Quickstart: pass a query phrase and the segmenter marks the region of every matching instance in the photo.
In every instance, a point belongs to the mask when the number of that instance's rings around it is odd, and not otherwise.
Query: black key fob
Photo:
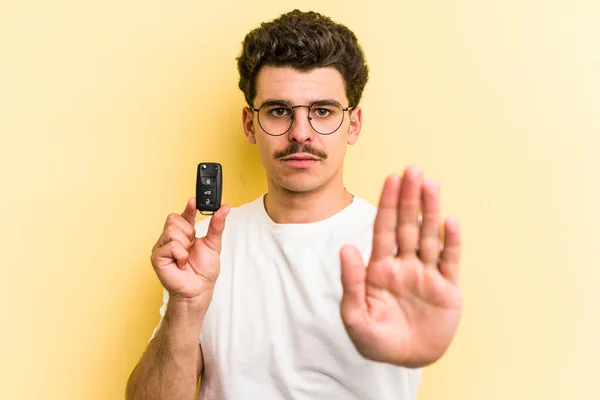
[[[219,209],[221,205],[222,185],[222,167],[219,163],[203,162],[198,165],[196,187],[196,208],[204,215],[211,215]]]

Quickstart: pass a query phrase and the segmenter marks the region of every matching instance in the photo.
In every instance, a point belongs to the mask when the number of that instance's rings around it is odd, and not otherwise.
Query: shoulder
[[[365,213],[375,215],[377,211],[377,207],[369,202],[366,198],[358,196],[355,196],[354,201],[356,205],[357,210],[361,211]]]
[[[366,198],[355,196],[353,203],[353,207],[352,212],[353,216],[357,219],[363,221],[368,224],[373,224],[377,214],[378,208],[369,202]]]

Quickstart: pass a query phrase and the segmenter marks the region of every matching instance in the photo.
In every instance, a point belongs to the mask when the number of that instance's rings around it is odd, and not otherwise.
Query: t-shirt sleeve
[[[161,325],[165,315],[169,298],[169,294],[167,290],[163,288],[162,300],[162,304],[159,309],[160,320],[154,329],[150,338],[149,343],[155,337]],[[206,235],[211,217],[209,216],[195,223],[196,237],[200,238]]]

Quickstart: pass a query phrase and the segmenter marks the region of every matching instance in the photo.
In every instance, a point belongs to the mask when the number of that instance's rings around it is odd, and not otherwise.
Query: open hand
[[[411,167],[401,176],[394,175],[387,178],[383,188],[374,226],[373,245],[370,259],[366,269],[360,253],[357,248],[351,245],[344,246],[340,253],[342,268],[342,282],[344,291],[341,303],[341,316],[349,336],[360,354],[369,359],[409,367],[421,367],[432,363],[440,358],[448,348],[457,329],[462,307],[462,295],[459,285],[460,237],[458,221],[452,217],[445,221],[443,247],[441,238],[439,186],[433,181],[424,181],[420,167]],[[422,209],[422,223],[418,218]]]

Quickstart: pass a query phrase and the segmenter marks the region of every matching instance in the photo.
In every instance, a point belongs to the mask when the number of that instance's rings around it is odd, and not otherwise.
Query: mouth
[[[321,160],[318,157],[310,155],[300,154],[295,154],[297,155],[292,155],[282,158],[282,161],[317,161]]]
[[[284,164],[290,167],[295,168],[309,168],[321,160],[318,157],[306,154],[295,154],[282,158],[281,160]]]

